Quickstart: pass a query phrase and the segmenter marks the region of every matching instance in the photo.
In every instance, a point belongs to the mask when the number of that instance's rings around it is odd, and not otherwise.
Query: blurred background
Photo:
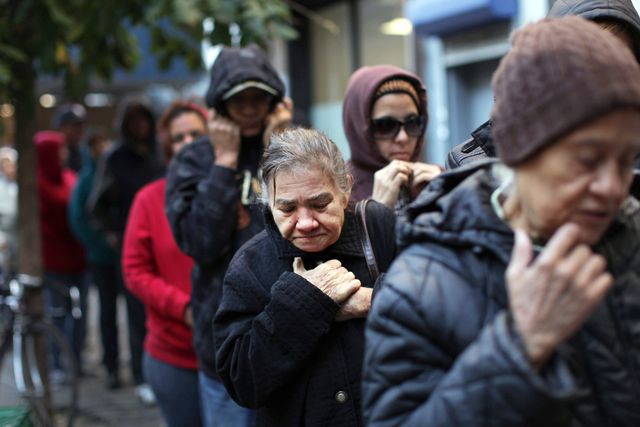
[[[442,164],[449,148],[467,138],[469,133],[488,118],[492,100],[490,79],[502,55],[507,51],[509,34],[515,28],[544,17],[554,0],[299,0],[283,2],[291,14],[289,22],[295,31],[267,35],[263,43],[288,86],[288,93],[295,100],[297,121],[324,131],[338,143],[348,159],[349,154],[341,123],[341,105],[348,77],[359,66],[386,63],[397,65],[417,73],[425,80],[428,89],[430,118],[425,160]],[[139,46],[139,62],[130,70],[115,66],[110,80],[91,77],[84,93],[74,98],[88,108],[88,122],[112,130],[117,107],[123,98],[138,95],[145,96],[159,113],[175,97],[201,99],[207,88],[207,67],[215,60],[216,48],[206,41],[200,45],[201,63],[193,67],[193,58],[182,58],[178,48],[169,62],[152,45],[163,31],[168,34],[175,30],[175,21],[164,19],[151,28],[142,21],[137,25],[125,25],[129,35]],[[36,89],[36,129],[48,129],[56,106],[69,100],[63,75],[38,74]],[[0,139],[1,145],[12,145],[14,137],[13,105],[5,100],[0,109],[4,130]],[[241,35],[243,28],[231,24],[229,42],[246,44]],[[209,16],[199,21],[205,33],[216,25],[216,17]],[[175,3],[187,8],[197,6],[197,1],[175,0],[158,3]],[[634,0],[637,9],[640,0]]]

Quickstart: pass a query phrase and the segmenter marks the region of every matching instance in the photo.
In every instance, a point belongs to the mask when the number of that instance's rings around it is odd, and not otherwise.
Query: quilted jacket
[[[372,426],[640,426],[640,239],[637,199],[629,198],[617,219],[594,249],[607,259],[615,284],[593,314],[571,339],[561,344],[547,365],[539,373],[530,366],[509,309],[504,276],[513,244],[513,232],[494,213],[488,198],[497,186],[490,166],[484,163],[444,174],[433,182],[408,209],[397,230],[399,240],[407,247],[392,265],[376,298],[367,323],[363,387],[364,419]]]

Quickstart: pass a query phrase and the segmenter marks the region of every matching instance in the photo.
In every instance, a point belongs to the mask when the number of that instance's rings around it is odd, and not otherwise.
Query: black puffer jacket
[[[121,128],[121,138],[115,146],[103,155],[97,166],[90,195],[87,201],[87,208],[93,224],[102,231],[113,236],[117,239],[117,250],[120,250],[127,222],[128,214],[136,194],[144,185],[163,176],[165,170],[155,137],[155,120],[151,111],[145,104],[135,101],[126,105],[122,113]],[[130,128],[132,123],[138,115],[142,116],[147,119],[150,130],[148,137],[143,141],[137,141]]]
[[[398,238],[408,246],[395,261],[386,276],[367,323],[363,389],[365,420],[372,426],[640,426],[640,228],[638,222],[638,202],[630,197],[627,208],[635,211],[633,216],[622,213],[596,248],[608,261],[608,268],[615,278],[615,285],[593,315],[572,339],[560,346],[546,367],[539,374],[529,365],[522,343],[509,311],[504,276],[513,243],[513,232],[494,213],[489,198],[497,184],[489,171],[490,166],[480,165],[444,174],[433,182],[408,209],[405,221],[398,226]]]
[[[336,243],[318,253],[304,253],[282,237],[271,216],[267,214],[266,229],[240,249],[232,261],[224,282],[223,297],[214,321],[217,369],[229,393],[242,405],[258,409],[258,425],[279,426],[362,426],[360,389],[362,361],[364,349],[364,318],[338,322],[333,320],[340,307],[312,284],[291,271],[294,257],[301,257],[308,269],[315,267],[319,261],[337,259],[367,287],[374,286],[362,250],[359,225],[352,211],[348,210],[340,237]],[[385,272],[395,255],[394,212],[382,205],[371,201],[367,209],[367,225],[380,271]]]
[[[187,145],[172,159],[167,178],[166,211],[173,234],[181,250],[194,259],[196,264],[192,274],[192,296],[191,303],[194,319],[194,345],[201,369],[210,377],[217,378],[215,369],[212,324],[212,320],[220,300],[223,279],[230,261],[237,249],[264,228],[262,212],[257,206],[254,190],[259,187],[258,176],[258,166],[263,150],[262,134],[251,138],[243,137],[236,170],[214,165],[214,152],[210,141],[206,138]],[[283,90],[283,85],[263,53],[255,47],[241,49],[224,48],[212,68],[212,84],[207,95],[207,104],[219,107],[223,94],[232,87],[247,80],[262,82],[279,91]],[[283,93],[278,91],[277,101],[282,100]]]

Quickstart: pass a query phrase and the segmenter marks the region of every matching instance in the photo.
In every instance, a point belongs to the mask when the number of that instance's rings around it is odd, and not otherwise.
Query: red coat
[[[125,283],[129,290],[141,300],[145,306],[147,317],[147,334],[145,340],[145,349],[151,356],[174,366],[191,369],[197,369],[197,362],[192,343],[192,330],[184,321],[184,314],[190,300],[191,287],[190,274],[195,262],[180,251],[172,235],[168,221],[164,212],[166,179],[160,179],[145,186],[136,195],[129,214],[124,240],[122,262]]]
[[[34,136],[37,158],[37,178],[39,202],[39,216],[42,245],[43,266],[45,270],[57,273],[81,273],[85,266],[83,248],[73,235],[69,226],[67,212],[71,194],[76,181],[76,174],[70,169],[62,167],[61,151],[64,144],[64,135],[58,132],[48,131],[40,131]]]

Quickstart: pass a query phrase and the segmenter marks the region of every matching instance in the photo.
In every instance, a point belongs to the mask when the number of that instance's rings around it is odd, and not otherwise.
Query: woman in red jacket
[[[197,362],[192,343],[192,316],[189,304],[191,289],[190,275],[194,262],[181,252],[175,242],[164,212],[166,179],[162,178],[143,187],[136,195],[129,216],[124,239],[122,265],[126,286],[144,303],[147,317],[147,333],[144,344],[143,372],[146,382],[150,384],[167,425],[185,427],[201,425],[198,389]],[[185,102],[174,102],[164,114],[159,125],[165,153],[168,160],[183,146],[206,134],[206,114],[196,105]]]
[[[54,322],[64,333],[72,347],[80,369],[81,365],[81,352],[86,331],[84,316],[78,319],[73,318],[68,308],[68,296],[64,294],[64,288],[77,287],[80,292],[82,314],[86,313],[86,286],[83,275],[85,265],[83,248],[73,235],[68,224],[67,211],[71,193],[76,181],[76,174],[71,169],[65,168],[66,152],[64,137],[62,133],[51,131],[42,131],[35,134],[34,138],[37,158],[37,176],[39,207],[39,216],[47,306]],[[53,350],[53,368],[50,379],[55,382],[64,378],[63,368],[59,363],[57,351]]]

